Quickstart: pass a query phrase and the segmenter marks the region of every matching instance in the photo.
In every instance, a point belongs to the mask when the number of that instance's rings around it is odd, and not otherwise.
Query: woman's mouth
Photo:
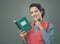
[[[37,15],[34,15],[35,20],[37,17]]]
[[[38,20],[39,18],[39,16],[35,15],[33,17],[34,20]]]

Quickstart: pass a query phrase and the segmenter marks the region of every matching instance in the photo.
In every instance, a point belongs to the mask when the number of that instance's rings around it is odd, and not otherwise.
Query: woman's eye
[[[33,14],[33,12],[30,13]]]

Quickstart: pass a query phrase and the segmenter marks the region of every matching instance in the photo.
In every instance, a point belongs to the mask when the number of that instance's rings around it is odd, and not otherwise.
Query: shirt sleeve
[[[50,23],[49,22],[48,30],[46,32],[43,28],[41,31],[42,33],[42,36],[44,44],[50,44],[51,40],[53,39],[54,31],[54,26]]]

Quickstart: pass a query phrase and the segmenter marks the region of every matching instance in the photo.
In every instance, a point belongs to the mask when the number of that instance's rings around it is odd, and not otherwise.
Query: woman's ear
[[[41,16],[40,20],[42,21],[42,17],[43,11],[41,11]]]
[[[41,11],[41,16],[43,13],[43,11]]]

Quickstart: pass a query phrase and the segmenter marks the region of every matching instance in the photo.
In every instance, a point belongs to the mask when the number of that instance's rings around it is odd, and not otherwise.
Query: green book
[[[23,31],[27,32],[28,31],[32,28],[26,17],[23,17],[21,18],[16,21],[14,19],[14,21],[20,30],[21,29]]]

